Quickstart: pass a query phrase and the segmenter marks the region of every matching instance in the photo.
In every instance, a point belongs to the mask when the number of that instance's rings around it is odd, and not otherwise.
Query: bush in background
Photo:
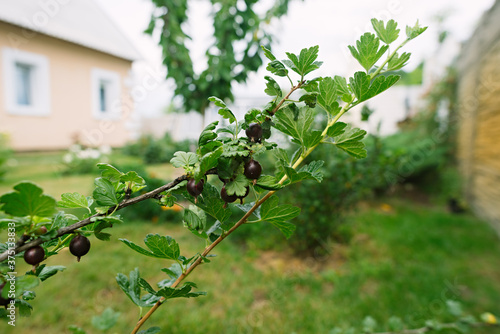
[[[145,163],[158,163],[169,162],[175,152],[180,151],[190,151],[193,142],[189,140],[178,141],[174,141],[168,133],[167,133],[161,138],[157,139],[150,135],[143,136],[136,141],[128,144],[124,146],[122,152],[125,154],[142,158]]]
[[[134,205],[124,208],[121,213],[126,219],[127,221],[140,220],[144,220],[161,223],[168,222],[181,222],[182,216],[182,209],[180,206],[176,205],[170,208],[159,205],[155,200],[151,199],[151,200],[144,201],[139,205]],[[120,165],[117,165],[117,168],[123,171],[127,171],[132,170],[137,172],[145,181],[147,186],[134,196],[133,197],[137,196],[155,189],[167,183],[167,181],[158,178],[151,174],[147,173],[142,165],[132,164],[124,164]]]
[[[109,156],[111,153],[111,148],[108,146],[103,146],[96,148],[82,147],[81,145],[75,144],[70,147],[67,153],[63,155],[62,160],[64,167],[61,173],[65,175],[74,174],[85,174],[94,173],[97,171],[96,164],[100,162],[109,162]]]

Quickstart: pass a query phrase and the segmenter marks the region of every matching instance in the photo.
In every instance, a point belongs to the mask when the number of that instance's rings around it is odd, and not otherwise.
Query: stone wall
[[[465,45],[458,63],[459,76],[458,93],[459,128],[458,135],[458,159],[461,172],[464,177],[464,192],[466,200],[477,215],[489,221],[500,234],[500,0],[483,16],[479,26],[469,41]]]

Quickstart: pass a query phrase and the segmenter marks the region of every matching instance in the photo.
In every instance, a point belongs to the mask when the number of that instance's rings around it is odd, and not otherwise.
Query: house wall
[[[476,214],[489,221],[500,234],[500,87],[500,1],[495,5],[483,18],[480,26],[466,46],[458,64],[460,76],[458,90],[459,104],[458,159],[461,171],[464,178],[464,191],[466,199]]]
[[[0,132],[6,132],[10,137],[10,144],[17,151],[64,149],[77,141],[85,145],[96,146],[102,145],[119,146],[125,143],[129,138],[126,122],[133,110],[133,105],[126,82],[130,75],[131,63],[132,62],[45,35],[32,32],[25,38],[27,30],[0,21],[0,64],[2,64],[2,48],[6,47],[43,55],[47,57],[49,61],[50,95],[50,114],[46,116],[25,116],[9,114],[6,110],[4,88],[0,89]],[[91,72],[94,67],[116,72],[120,75],[121,97],[119,103],[121,107],[121,117],[114,119],[96,119],[93,115],[91,81]],[[0,65],[0,79],[2,76],[2,69]]]

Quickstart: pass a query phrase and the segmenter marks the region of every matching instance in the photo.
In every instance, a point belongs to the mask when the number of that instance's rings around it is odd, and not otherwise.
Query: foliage
[[[166,133],[162,138],[158,139],[150,135],[143,136],[136,141],[129,143],[123,147],[122,151],[124,154],[136,157],[141,157],[145,163],[149,164],[156,163],[168,162],[176,151],[189,151],[192,145],[192,141],[188,140],[178,141],[174,141],[168,133]]]
[[[338,120],[353,107],[381,93],[396,83],[399,77],[394,75],[384,76],[399,49],[426,29],[418,26],[407,28],[407,38],[382,61],[381,57],[389,50],[387,45],[380,46],[380,39],[386,44],[397,34],[396,24],[391,20],[387,25],[376,23],[377,36],[367,33],[351,49],[352,54],[366,70],[357,72],[348,79],[340,76],[309,79],[310,74],[321,66],[322,62],[317,61],[319,46],[302,49],[298,54],[288,52],[286,60],[278,60],[267,48],[264,53],[274,65],[268,68],[271,74],[287,77],[291,85],[289,93],[282,97],[280,89],[265,88],[272,100],[262,109],[250,109],[242,120],[238,120],[228,106],[218,97],[209,98],[219,109],[219,114],[230,123],[226,126],[219,126],[218,120],[210,124],[200,134],[196,152],[175,152],[171,161],[173,165],[184,170],[184,174],[169,183],[137,196],[146,186],[146,180],[135,171],[125,171],[106,163],[96,164],[102,174],[94,180],[94,189],[90,197],[75,192],[63,194],[59,202],[44,194],[41,188],[29,182],[23,182],[15,186],[14,191],[0,196],[0,208],[7,216],[0,227],[7,228],[14,224],[16,236],[22,240],[0,255],[0,261],[11,260],[8,255],[21,252],[35,247],[44,253],[43,261],[55,255],[70,244],[75,235],[93,235],[99,240],[110,241],[109,229],[123,221],[117,211],[148,199],[153,199],[163,206],[172,207],[179,201],[188,201],[194,204],[184,211],[184,227],[206,244],[205,249],[193,255],[188,254],[174,237],[150,233],[144,238],[145,247],[132,240],[120,239],[131,251],[171,263],[170,267],[160,269],[167,277],[153,285],[135,269],[129,276],[117,274],[117,283],[141,312],[141,317],[131,333],[136,333],[151,316],[165,301],[175,298],[193,298],[205,295],[194,282],[184,282],[185,278],[201,264],[210,263],[211,251],[237,229],[246,224],[269,224],[281,231],[286,238],[290,238],[296,227],[290,221],[300,215],[300,208],[280,200],[277,194],[284,188],[302,181],[319,182],[323,180],[323,161],[309,159],[317,147],[330,145],[357,159],[366,157],[366,148],[362,140],[366,132],[343,123]],[[36,296],[32,291],[45,277],[42,266],[35,264],[33,270],[18,278],[15,295],[11,297],[19,309],[27,314],[28,302]],[[277,156],[276,172],[263,171],[256,159],[269,150]],[[279,132],[290,140],[296,150],[292,155],[270,140],[272,131]],[[255,202],[237,206],[242,211],[234,217],[228,205],[236,200],[245,198],[252,191]],[[208,178],[210,174],[216,174],[225,183],[221,190]],[[315,104],[322,109],[323,125],[315,121]],[[301,89],[307,93],[299,101],[290,99],[291,95]],[[247,133],[252,124],[260,128],[258,136]],[[8,269],[13,270],[13,265],[6,261],[11,267],[4,267],[0,280],[6,280]],[[56,210],[56,206],[73,211],[69,213]],[[153,307],[142,316],[142,309],[146,306]],[[7,299],[7,289],[1,295]],[[247,136],[239,136],[244,129]]]
[[[342,227],[346,214],[352,210],[359,201],[372,197],[376,193],[380,193],[386,190],[390,185],[386,183],[385,176],[393,171],[398,161],[398,154],[384,149],[384,140],[371,135],[366,141],[368,152],[368,158],[360,160],[354,158],[344,153],[334,151],[332,147],[320,146],[311,154],[310,159],[325,161],[323,172],[323,180],[321,184],[311,182],[294,184],[289,192],[284,193],[284,199],[288,202],[297,202],[302,209],[301,214],[295,220],[297,228],[295,235],[290,239],[290,247],[296,253],[303,256],[308,256],[312,254],[320,254],[324,252],[324,245],[332,241],[341,242],[348,242],[351,235]]]
[[[167,77],[173,79],[176,86],[175,95],[183,98],[182,106],[187,111],[195,110],[203,114],[209,102],[208,98],[215,95],[225,101],[234,99],[231,87],[234,82],[245,82],[249,74],[258,70],[263,63],[260,45],[269,46],[273,38],[268,28],[269,23],[275,18],[279,18],[286,14],[290,0],[284,0],[274,1],[271,6],[261,13],[263,1],[254,0],[236,1],[211,0],[212,9],[210,15],[213,19],[213,42],[206,51],[207,65],[200,73],[195,72],[189,50],[186,45],[190,37],[187,33],[189,24],[188,17],[189,6],[197,3],[186,0],[171,1],[167,0],[151,0],[156,8],[152,15],[149,26],[145,32],[153,36],[156,29],[160,29],[159,44],[163,51],[163,62],[168,70]]]
[[[7,163],[11,155],[11,151],[8,146],[8,140],[7,135],[0,133],[0,181],[2,181],[4,177],[7,172]]]
[[[130,206],[123,209],[122,214],[127,221],[144,220],[150,221],[154,223],[161,223],[174,222],[178,221],[182,215],[182,207],[177,204],[170,206],[163,205],[157,201],[143,201],[140,206]],[[134,170],[144,177],[146,186],[138,193],[131,196],[133,198],[140,195],[161,187],[165,183],[163,179],[158,178],[152,173],[147,173],[142,165],[121,165],[119,169],[126,170]]]
[[[65,175],[78,174],[88,174],[96,172],[96,164],[100,162],[108,162],[111,149],[109,146],[102,146],[98,148],[84,147],[78,144],[75,144],[70,147],[67,153],[63,155],[62,160],[64,168],[61,173]]]

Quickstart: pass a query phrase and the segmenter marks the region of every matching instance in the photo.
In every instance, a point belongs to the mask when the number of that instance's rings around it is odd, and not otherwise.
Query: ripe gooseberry
[[[245,131],[246,136],[253,142],[260,142],[263,134],[263,130],[260,124],[258,123],[251,123],[247,129]]]
[[[70,243],[69,247],[71,254],[72,254],[77,257],[77,261],[80,262],[80,258],[88,253],[90,249],[91,245],[89,239],[84,236],[80,235],[78,235],[72,239]]]
[[[34,246],[25,251],[24,256],[24,258],[25,262],[34,266],[38,265],[39,263],[43,261],[45,256],[45,252],[43,248],[40,246]]]
[[[193,179],[189,179],[189,180],[186,187],[189,194],[195,197],[195,203],[197,203],[197,198],[203,191],[204,183],[204,179],[201,179],[197,184],[194,178]]]

